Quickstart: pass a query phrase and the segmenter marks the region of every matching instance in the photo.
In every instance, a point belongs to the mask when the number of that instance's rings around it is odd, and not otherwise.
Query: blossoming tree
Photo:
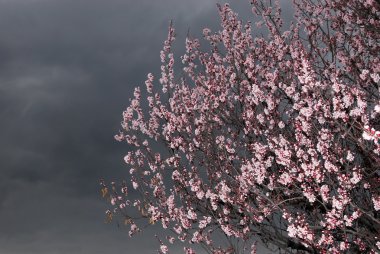
[[[211,253],[254,253],[258,242],[283,253],[329,253],[362,252],[375,253],[380,251],[380,89],[380,0],[294,0],[294,17],[289,27],[284,27],[279,1],[252,0],[253,14],[261,19],[253,25],[240,21],[228,5],[218,6],[221,19],[221,31],[203,30],[204,40],[209,46],[209,50],[201,51],[199,39],[186,38],[186,54],[181,58],[185,75],[177,76],[174,72],[174,58],[171,48],[175,35],[172,25],[161,54],[161,76],[157,80],[149,73],[144,93],[137,87],[130,105],[123,113],[122,130],[115,138],[119,141],[127,142],[132,149],[124,158],[130,169],[131,186],[142,194],[138,200],[130,200],[128,195],[129,183],[107,185],[101,181],[103,196],[108,196],[113,208],[107,212],[110,219],[115,212],[123,215],[132,235],[145,225],[159,223],[167,234],[167,239],[160,239],[160,253],[167,253],[173,241],[184,241],[186,253],[193,253],[192,244],[202,245]],[[227,244],[221,244],[217,235],[221,233],[227,238]],[[130,210],[135,208],[143,219],[138,221]]]

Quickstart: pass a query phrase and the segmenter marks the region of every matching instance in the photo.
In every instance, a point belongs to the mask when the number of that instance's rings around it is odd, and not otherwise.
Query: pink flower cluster
[[[114,138],[128,144],[131,150],[124,159],[130,168],[131,186],[142,194],[138,200],[129,200],[126,186],[108,192],[113,211],[128,217],[132,234],[138,232],[137,220],[128,215],[134,206],[146,223],[160,223],[167,234],[168,243],[161,243],[160,252],[167,253],[175,238],[184,244],[186,253],[196,253],[189,245],[200,244],[214,253],[233,253],[239,249],[256,252],[256,242],[287,251],[305,253],[379,252],[380,220],[380,87],[380,1],[340,0],[294,0],[294,16],[290,25],[286,27],[281,14],[281,1],[251,0],[253,13],[261,20],[254,28],[250,22],[244,24],[228,5],[218,6],[221,19],[221,31],[202,30],[209,49],[203,52],[200,40],[189,37],[186,41],[186,53],[181,58],[185,75],[176,79],[174,68],[174,56],[171,50],[175,35],[171,25],[161,55],[161,77],[157,79],[149,73],[146,82],[146,98],[137,87],[129,106],[123,113],[122,131]],[[218,236],[224,235],[227,242],[221,243]]]

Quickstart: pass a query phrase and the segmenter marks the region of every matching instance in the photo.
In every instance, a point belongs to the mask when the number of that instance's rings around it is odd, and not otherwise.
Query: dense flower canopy
[[[252,0],[253,14],[261,19],[255,24],[241,22],[228,5],[218,6],[221,19],[221,31],[203,30],[204,40],[209,46],[209,50],[201,50],[200,40],[188,37],[186,41],[186,54],[181,57],[184,75],[177,77],[174,73],[174,57],[171,48],[175,35],[171,25],[161,55],[161,76],[157,79],[150,73],[145,83],[146,92],[137,87],[129,106],[123,113],[122,130],[115,139],[128,143],[131,150],[124,158],[129,167],[132,187],[141,193],[140,199],[130,200],[128,196],[129,183],[108,187],[102,182],[103,196],[108,196],[114,208],[106,213],[110,217],[115,213],[122,214],[131,226],[130,235],[137,233],[144,224],[129,214],[133,206],[148,223],[159,223],[167,234],[167,239],[159,239],[161,253],[167,253],[173,241],[184,241],[185,253],[194,253],[191,244],[203,245],[211,253],[255,252],[255,243],[259,242],[274,250],[291,253],[337,253],[362,251],[375,253],[380,251],[380,70],[380,2],[376,0],[294,0],[294,17],[289,27],[284,27],[279,1]],[[215,236],[220,232],[226,236],[227,244],[222,244]]]

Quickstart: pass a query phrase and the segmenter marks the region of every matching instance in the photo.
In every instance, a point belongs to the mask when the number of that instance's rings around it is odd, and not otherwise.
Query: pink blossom
[[[192,248],[184,247],[184,250],[186,254],[195,254],[196,253]]]
[[[354,159],[354,155],[350,152],[352,151],[348,151],[347,153],[347,157],[346,157],[348,161],[352,162],[355,158]]]
[[[165,254],[168,253],[168,247],[167,246],[162,244],[160,247],[161,252]]]
[[[372,200],[374,205],[374,209],[377,211],[379,211],[380,209],[380,196],[376,196],[378,197],[373,197]]]
[[[380,7],[377,1],[337,0],[321,1],[293,0],[294,19],[290,25],[282,19],[280,1],[251,0],[253,14],[265,31],[252,31],[250,23],[244,23],[228,4],[218,6],[221,22],[221,31],[203,30],[204,42],[194,38],[186,38],[186,50],[178,66],[172,48],[175,39],[174,28],[170,25],[167,38],[160,54],[162,65],[156,88],[153,75],[149,73],[145,82],[146,92],[136,87],[128,106],[122,115],[122,130],[114,139],[127,143],[129,153],[123,158],[128,165],[131,191],[139,191],[141,196],[127,194],[126,184],[117,189],[114,184],[109,188],[113,212],[127,213],[134,208],[133,216],[141,214],[141,219],[131,223],[130,236],[138,231],[137,222],[143,225],[158,223],[167,236],[172,234],[184,244],[202,244],[211,253],[232,253],[243,248],[257,238],[280,251],[324,253],[363,252],[373,248],[378,239],[380,224],[374,213],[380,210],[379,176],[380,134],[378,115],[380,111],[378,83],[380,79],[379,37],[380,23],[377,17]],[[214,241],[221,235],[228,237],[232,244],[219,246]],[[160,253],[167,253],[167,247],[160,241]],[[186,253],[195,253],[191,248],[185,247]],[[251,251],[256,252],[256,243]]]

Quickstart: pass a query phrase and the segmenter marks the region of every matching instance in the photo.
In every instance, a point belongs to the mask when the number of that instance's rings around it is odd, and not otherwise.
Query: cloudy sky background
[[[126,230],[118,229],[116,225],[104,223],[107,204],[100,198],[99,179],[104,178],[109,181],[128,178],[128,170],[123,162],[123,157],[128,150],[127,145],[116,142],[112,137],[120,129],[121,113],[126,107],[135,85],[143,85],[147,72],[160,73],[159,52],[166,37],[169,21],[173,19],[178,37],[176,44],[179,52],[183,48],[185,36],[189,27],[192,35],[200,36],[203,27],[218,28],[219,19],[216,7],[216,0],[35,0],[0,0],[0,174],[0,254],[36,253],[40,254],[81,253],[155,253],[158,243],[149,231],[138,238],[129,238]],[[243,19],[249,18],[250,6],[247,0],[232,0],[231,4],[240,14]]]

